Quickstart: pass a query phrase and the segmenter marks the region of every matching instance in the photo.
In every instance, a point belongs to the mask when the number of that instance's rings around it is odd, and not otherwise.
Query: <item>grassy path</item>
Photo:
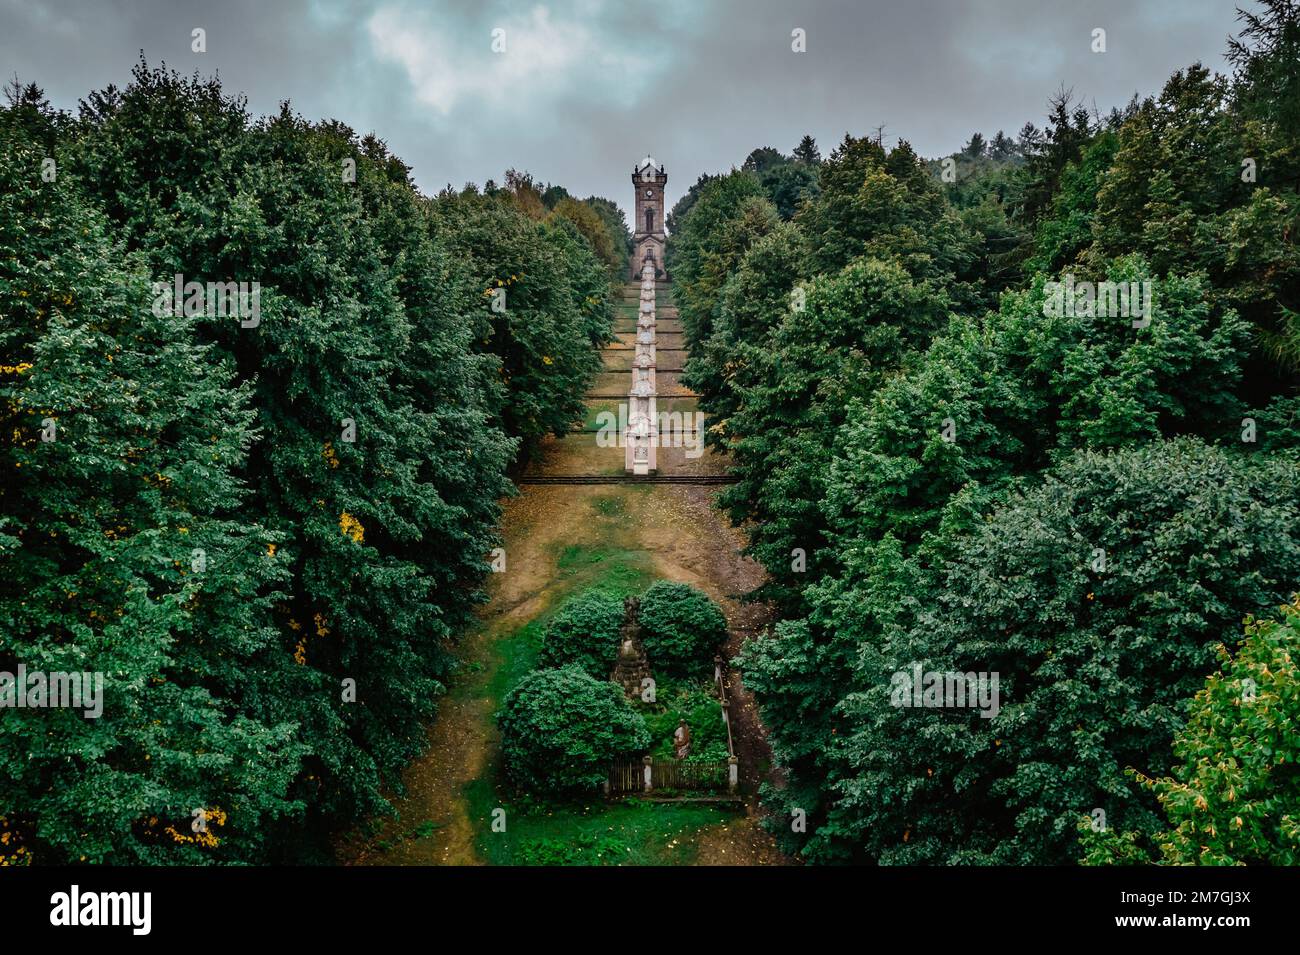
[[[381,820],[339,842],[338,857],[347,864],[466,865],[490,863],[779,864],[785,861],[752,814],[705,805],[668,805],[633,802],[609,805],[598,799],[569,806],[532,807],[496,787],[494,767],[497,739],[493,716],[504,694],[533,667],[545,618],[570,594],[594,586],[622,594],[638,592],[656,578],[689,582],[717,600],[735,628],[752,622],[756,610],[735,600],[761,580],[761,569],[738,554],[742,541],[710,504],[716,488],[652,485],[530,486],[506,504],[502,527],[507,563],[505,572],[492,575],[478,624],[464,637],[458,655],[463,663],[429,730],[429,749],[404,773],[405,795],[395,800],[398,818]],[[594,433],[576,433],[546,442],[529,468],[531,474],[564,475],[622,468],[622,448],[597,448]],[[686,459],[679,448],[660,463],[665,472],[721,473],[724,463],[708,456]],[[631,342],[631,325],[624,307],[615,346]],[[506,832],[492,831],[493,810],[505,810]],[[675,320],[675,310],[661,305],[660,319]]]

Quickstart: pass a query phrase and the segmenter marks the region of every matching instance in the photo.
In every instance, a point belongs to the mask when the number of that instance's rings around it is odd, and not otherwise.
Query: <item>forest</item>
[[[595,799],[617,756],[650,784],[651,759],[736,766],[731,721],[751,696],[762,727],[742,740],[776,855],[808,865],[1300,865],[1300,128],[1300,9],[1293,0],[1264,0],[1228,44],[1225,73],[1191,62],[1154,90],[1104,114],[1078,89],[1044,90],[1046,117],[930,158],[881,129],[847,135],[825,154],[810,134],[787,152],[760,145],[736,169],[700,176],[666,216],[668,281],[626,285],[633,239],[619,205],[519,171],[426,196],[384,139],[291,108],[260,116],[218,80],[138,60],[129,83],[88,92],[74,112],[52,107],[37,83],[9,83],[0,122],[0,673],[100,674],[105,696],[92,708],[23,706],[36,686],[0,677],[0,864],[253,865],[338,863],[338,836],[388,814],[458,678],[479,666],[476,767],[457,795],[475,839],[510,797],[519,851],[498,840],[483,859],[524,864],[661,864],[662,841],[740,845],[721,808]],[[503,517],[527,469],[593,414],[594,382],[636,374],[600,354],[641,315],[662,324],[660,382],[676,374],[704,413],[720,512],[763,573],[758,589],[737,596],[739,572],[689,582],[687,570],[731,561],[730,539],[635,488],[576,500],[566,538],[522,517],[513,531],[535,537],[539,585],[478,634],[499,644],[496,663],[461,656],[503,555]],[[663,700],[630,698],[609,678],[636,631],[661,671]],[[426,837],[446,820],[410,817],[372,856]],[[733,598],[764,623],[726,663],[719,655],[739,631]],[[608,820],[636,817],[636,854]]]
[[[595,348],[610,336],[613,279],[624,271],[630,238],[618,207],[509,171],[504,182],[423,197],[383,142],[334,123],[311,123],[284,106],[276,116],[256,117],[218,82],[147,65],[141,57],[129,86],[91,92],[75,115],[49,108],[39,87],[12,83],[0,119],[0,357],[3,487],[0,491],[0,671],[101,672],[114,704],[95,720],[69,709],[6,709],[0,749],[0,862],[168,864],[331,861],[328,834],[387,807],[382,793],[419,751],[454,662],[454,641],[481,597],[512,476],[543,436],[567,430],[600,363]],[[171,282],[257,282],[257,321],[202,309],[155,306]]]
[[[824,158],[810,136],[788,154],[763,146],[726,174],[702,176],[671,212],[668,262],[692,353],[684,374],[708,417],[707,442],[728,455],[738,481],[720,500],[769,576],[760,594],[779,614],[772,636],[751,641],[736,660],[759,704],[782,776],[763,788],[770,828],[807,863],[949,864],[1300,863],[1300,673],[1300,245],[1300,15],[1293,4],[1274,2],[1245,15],[1227,53],[1230,76],[1190,63],[1160,89],[1104,116],[1069,89],[1053,94],[1045,126],[972,137],[958,154],[926,161],[906,143],[850,134]],[[898,705],[890,683],[916,671],[998,675],[997,718],[969,707]],[[1150,311],[1132,321],[1089,295],[1061,301],[1061,287],[1106,284],[1144,290]]]

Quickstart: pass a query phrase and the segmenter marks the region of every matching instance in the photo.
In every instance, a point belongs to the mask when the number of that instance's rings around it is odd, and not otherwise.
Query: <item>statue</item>
[[[689,754],[691,741],[691,736],[689,728],[685,720],[681,719],[673,737],[675,758],[680,760],[684,758]]]

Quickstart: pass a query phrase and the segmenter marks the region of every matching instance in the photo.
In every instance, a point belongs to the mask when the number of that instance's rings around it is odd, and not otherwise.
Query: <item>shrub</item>
[[[726,636],[726,620],[719,607],[703,593],[685,584],[661,581],[649,587],[641,601],[639,618],[642,640],[652,667],[659,671],[678,674],[699,673],[706,669]]]
[[[506,773],[515,784],[534,792],[560,794],[595,789],[606,779],[610,761],[631,755],[647,748],[651,739],[641,716],[632,708],[617,685],[592,678],[575,664],[532,672],[509,694],[496,718],[502,734],[502,751]]]
[[[609,677],[617,655],[619,630],[623,619],[623,604],[616,596],[599,592],[588,592],[567,601],[546,626],[539,658],[541,666],[551,668],[574,664],[598,680]]]
[[[1131,768],[1128,772],[1159,797],[1170,827],[1149,841],[1160,849],[1154,861],[1139,848],[1145,842],[1137,832],[1094,831],[1083,823],[1085,864],[1130,864],[1157,861],[1178,865],[1300,865],[1300,744],[1293,729],[1300,721],[1300,596],[1282,608],[1281,620],[1247,618],[1245,637],[1233,653],[1219,645],[1220,668],[1210,675],[1191,703],[1189,723],[1176,735],[1173,751],[1179,761],[1170,777],[1152,779]]]

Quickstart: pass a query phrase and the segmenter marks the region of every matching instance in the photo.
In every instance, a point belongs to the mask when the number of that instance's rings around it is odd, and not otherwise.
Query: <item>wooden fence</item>
[[[706,790],[731,791],[731,761],[707,761],[691,762],[669,758],[645,757],[638,760],[618,761],[611,766],[606,788],[609,795],[622,795],[666,789],[673,790]]]
[[[611,766],[608,781],[606,785],[606,792],[611,795],[619,795],[643,791],[644,787],[644,770],[641,760],[629,761],[617,761]]]
[[[652,762],[652,785],[658,788],[691,790],[702,789],[726,789],[728,785],[728,765],[726,761],[711,761],[693,762],[665,759]]]

